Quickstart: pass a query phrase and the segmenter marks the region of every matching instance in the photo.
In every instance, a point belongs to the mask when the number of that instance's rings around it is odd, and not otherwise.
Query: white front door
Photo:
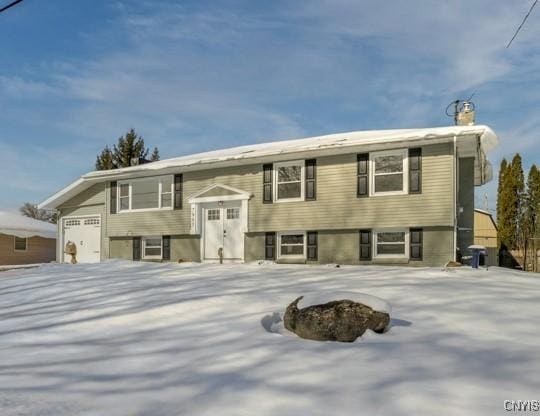
[[[206,204],[204,211],[204,260],[215,260],[219,259],[219,249],[223,248],[223,258],[226,260],[239,260],[243,258],[244,242],[244,234],[242,230],[242,206],[241,201],[228,201],[221,204],[215,203]]]
[[[66,243],[70,241],[74,242],[77,248],[76,258],[79,263],[92,263],[100,261],[100,251],[101,225],[100,216],[94,217],[68,218],[63,219],[63,243],[62,252],[64,252]],[[71,262],[71,255],[63,253],[63,262]]]

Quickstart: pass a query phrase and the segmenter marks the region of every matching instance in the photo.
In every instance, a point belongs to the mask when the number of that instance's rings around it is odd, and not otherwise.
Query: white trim
[[[188,203],[195,203],[214,202],[221,201],[242,200],[246,200],[250,199],[252,195],[248,192],[226,185],[214,183],[191,195],[188,199]],[[199,196],[216,188],[222,188],[229,191],[237,193],[237,195],[225,195],[221,196],[201,197]]]
[[[373,255],[373,259],[409,259],[410,254],[409,252],[410,232],[409,228],[382,228],[372,230],[372,239]],[[386,233],[389,232],[404,232],[404,254],[377,254],[377,235],[380,233]]]
[[[100,262],[103,258],[103,241],[102,237],[103,223],[103,219],[101,214],[87,214],[85,215],[73,215],[60,217],[58,222],[59,226],[59,233],[58,240],[60,244],[59,247],[59,257],[60,263],[64,263],[65,259],[64,258],[65,255],[64,250],[64,220],[67,219],[87,218],[92,217],[99,217],[100,221],[99,241],[100,243]]]
[[[190,221],[190,235],[203,235],[203,224],[205,220],[202,205],[200,204],[211,203],[216,203],[220,201],[241,201],[241,216],[243,232],[248,232],[248,202],[252,195],[251,193],[229,186],[217,183],[215,183],[206,187],[190,196],[187,201],[191,204]],[[198,196],[216,188],[220,188],[237,193],[234,195],[229,195],[205,197]]]
[[[250,199],[251,195],[223,195],[223,196],[201,197],[190,200],[188,201],[191,203],[205,203],[210,202],[227,201],[246,200]]]
[[[305,201],[305,159],[300,160],[296,160],[280,162],[273,163],[273,202],[278,203]],[[278,184],[278,167],[286,167],[289,166],[301,166],[301,174],[300,183],[301,187],[300,192],[300,197],[294,198],[278,198],[278,185],[288,183],[298,183],[298,181],[282,182]]]
[[[156,175],[147,177],[129,179],[117,181],[117,195],[116,199],[117,207],[117,213],[121,214],[137,212],[165,211],[174,209],[174,203],[173,199],[174,191],[174,175]],[[158,206],[153,208],[148,208],[132,209],[132,184],[136,182],[148,181],[149,180],[158,179],[158,200],[157,202]],[[162,207],[162,184],[164,178],[171,178],[171,187],[170,192],[164,192],[171,195],[171,207]],[[129,209],[125,209],[121,210],[120,207],[121,192],[120,190],[121,186],[126,184],[129,184]]]
[[[369,192],[370,196],[378,196],[401,195],[408,194],[409,189],[409,185],[408,181],[409,177],[408,169],[409,165],[408,158],[408,148],[400,148],[398,149],[388,150],[373,152],[369,152],[369,171],[370,181]],[[403,184],[401,191],[375,192],[375,177],[377,176],[375,172],[375,158],[381,156],[385,156],[388,155],[401,155],[403,158],[402,168]],[[400,173],[396,173],[393,175],[397,175]],[[389,173],[384,175],[390,175]]]
[[[278,232],[277,235],[277,259],[306,259],[307,257],[306,253],[307,247],[307,231],[287,231],[285,232]],[[303,235],[303,255],[283,255],[281,252],[281,237],[285,235]]]
[[[27,252],[28,250],[28,238],[26,237],[21,237],[13,236],[14,250],[16,252]],[[26,240],[25,241],[25,248],[23,249],[17,249],[16,246],[16,242],[17,238]]]
[[[153,235],[151,236],[142,236],[141,239],[141,259],[144,260],[162,260],[163,258],[163,236]],[[160,255],[154,255],[148,256],[145,254],[146,244],[146,240],[149,239],[159,239],[160,241]],[[155,248],[157,247],[152,247]]]

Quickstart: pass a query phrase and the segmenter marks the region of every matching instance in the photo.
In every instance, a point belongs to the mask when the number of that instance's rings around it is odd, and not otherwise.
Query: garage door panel
[[[98,216],[95,217],[75,218],[64,219],[63,230],[63,244],[65,249],[65,244],[69,241],[75,243],[77,250],[77,259],[79,263],[91,263],[100,261],[101,233],[101,218]],[[71,256],[64,253],[64,262],[70,262]]]

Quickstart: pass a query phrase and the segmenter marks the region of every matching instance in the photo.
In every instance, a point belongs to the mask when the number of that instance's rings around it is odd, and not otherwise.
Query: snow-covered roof
[[[5,212],[0,212],[0,233],[3,234],[12,235],[23,238],[28,238],[38,236],[46,238],[56,238],[57,225],[13,213]]]
[[[174,170],[178,172],[200,170],[218,167],[256,163],[281,157],[285,158],[307,153],[318,155],[347,153],[356,149],[393,146],[397,143],[402,143],[406,146],[413,143],[418,145],[451,140],[455,139],[459,141],[475,136],[480,138],[480,146],[485,154],[497,146],[499,141],[496,135],[489,127],[481,125],[473,126],[458,126],[412,129],[404,129],[357,131],[250,145],[217,150],[173,158],[145,164],[112,170],[96,171],[88,173],[39,204],[39,208],[56,208],[78,193],[96,183],[111,180],[138,176],[142,176]]]

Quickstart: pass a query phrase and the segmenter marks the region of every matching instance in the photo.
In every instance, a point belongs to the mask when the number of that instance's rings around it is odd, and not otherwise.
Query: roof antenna
[[[488,194],[486,193],[484,193],[484,196],[483,207],[486,212],[489,212],[488,199]]]
[[[471,100],[474,95],[475,95],[476,91],[467,99],[463,100],[459,99],[451,102],[446,108],[446,115],[454,118],[455,125],[466,126],[470,126],[475,124],[475,104]],[[452,107],[453,105],[453,112],[450,112]]]

